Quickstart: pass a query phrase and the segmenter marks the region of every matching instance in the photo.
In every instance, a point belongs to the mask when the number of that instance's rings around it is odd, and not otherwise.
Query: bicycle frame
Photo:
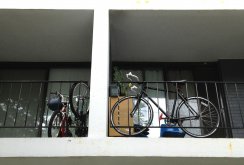
[[[61,137],[65,137],[67,132],[67,128],[68,124],[67,126],[68,122],[67,115],[66,111],[67,113],[66,108],[66,104],[65,107],[64,105],[60,111],[62,115],[62,117],[60,125],[60,132],[59,132],[61,136]]]
[[[177,88],[177,91],[169,91],[167,92],[175,93],[178,95],[175,97],[173,107],[170,115],[165,112],[150,96],[149,97],[145,90],[147,89],[163,91],[167,91],[163,89],[161,89],[150,87],[146,87],[143,83],[142,89],[138,95],[138,100],[136,104],[130,114],[131,117],[133,117],[136,110],[140,103],[141,99],[146,97],[147,98],[158,108],[158,110],[162,112],[166,117],[167,120],[168,118],[170,122],[177,122],[179,119],[174,116],[176,109],[176,104],[178,97],[181,99],[192,114],[196,116],[192,116],[191,118],[195,118],[199,117],[199,115],[192,107],[187,101],[187,100],[184,96],[182,90],[181,92],[180,88]],[[179,118],[182,119],[187,119],[187,117],[183,118]]]

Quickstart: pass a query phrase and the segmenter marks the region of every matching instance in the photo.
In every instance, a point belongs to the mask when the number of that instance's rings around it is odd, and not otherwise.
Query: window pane
[[[47,74],[47,70],[35,69],[31,70],[23,69],[12,69],[9,70],[5,69],[0,70],[0,92],[1,93],[0,98],[0,137],[34,137],[39,135],[38,128],[41,118],[41,114],[43,107],[42,108],[44,88],[45,84],[37,82],[34,83],[30,82],[17,82],[15,81],[22,80],[30,81],[35,80],[45,80]],[[6,83],[1,81],[8,80],[11,82]]]

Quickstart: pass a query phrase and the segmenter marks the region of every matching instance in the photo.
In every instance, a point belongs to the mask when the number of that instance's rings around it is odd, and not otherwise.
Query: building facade
[[[243,107],[243,69],[244,57],[243,53],[244,15],[243,4],[239,1],[169,1],[143,0],[127,1],[114,0],[106,1],[38,1],[22,1],[1,1],[0,18],[0,76],[1,83],[0,90],[2,94],[1,99],[0,161],[4,164],[19,162],[29,164],[41,164],[45,163],[62,164],[88,164],[92,163],[121,164],[127,163],[132,164],[150,163],[189,164],[197,163],[220,164],[241,164],[244,156],[242,150],[244,144]],[[211,98],[218,108],[221,114],[222,128],[216,135],[210,138],[159,138],[159,128],[154,128],[158,133],[155,137],[142,138],[136,137],[110,137],[109,114],[111,96],[109,92],[109,86],[114,80],[114,67],[120,68],[124,73],[131,72],[135,73],[139,76],[141,81],[156,81],[160,83],[184,79],[198,85],[197,94],[203,92]],[[72,81],[85,80],[90,86],[89,132],[87,137],[47,138],[47,129],[48,121],[52,112],[46,108],[46,100],[51,92],[57,90],[67,94]],[[186,90],[187,96],[195,92],[191,91],[190,87]],[[24,102],[31,98],[37,101]],[[206,85],[206,81],[214,85]],[[167,98],[165,94],[159,98]],[[10,100],[10,94],[15,96]],[[203,87],[199,87],[204,83]]]

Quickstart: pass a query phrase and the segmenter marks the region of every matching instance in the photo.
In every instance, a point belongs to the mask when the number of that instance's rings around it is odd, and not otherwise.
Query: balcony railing
[[[78,81],[0,81],[0,137],[45,137],[49,136],[47,132],[50,118],[54,111],[50,110],[47,105],[48,101],[53,95],[55,92],[63,95],[67,100],[68,98],[70,89],[72,85]],[[66,114],[72,121],[69,126],[76,129],[77,125],[73,125],[75,118],[74,114],[71,111],[68,101],[67,102]],[[60,128],[59,124],[55,126]],[[73,136],[75,136],[73,132]]]
[[[135,82],[113,83],[110,88],[109,111],[109,136],[131,136],[162,137],[166,136],[181,137],[229,137],[240,138],[244,137],[244,82],[225,82],[185,81],[162,81],[160,82]],[[135,134],[146,127],[150,128],[136,135]]]
[[[152,136],[160,137],[163,129],[161,128],[174,128],[175,131],[179,126],[178,124],[170,125],[166,118],[159,109],[159,107],[167,114],[171,114],[173,108],[175,110],[174,117],[177,118],[177,108],[180,104],[182,100],[179,94],[182,94],[186,98],[190,98],[194,97],[199,98],[204,98],[212,103],[217,110],[219,115],[219,124],[214,126],[206,126],[200,122],[195,124],[192,117],[185,128],[199,131],[204,130],[205,132],[214,127],[218,129],[209,137],[229,137],[240,138],[244,137],[244,82],[198,82],[188,81],[184,82],[178,81],[171,82],[167,81],[162,81],[160,82],[144,82],[146,87],[145,90],[148,95],[156,104],[156,105],[146,97],[144,97],[144,103],[150,103],[153,114],[153,119],[149,127],[149,137]],[[50,118],[53,113],[54,112],[47,107],[47,102],[52,95],[49,93],[57,91],[68,97],[70,88],[75,81],[0,81],[0,137],[47,137],[47,130]],[[116,85],[110,89],[109,108],[109,113],[113,106],[117,101],[125,96],[136,96],[141,90],[142,84],[137,82],[117,83],[121,87],[118,93]],[[139,119],[137,119],[137,124],[135,119],[131,119],[126,121],[122,121],[122,113],[115,112],[113,115],[114,120],[120,121],[120,125],[115,124],[118,128],[123,127],[133,131],[140,131],[138,124]],[[109,115],[109,136],[123,136],[115,130],[110,121],[111,117],[110,112]],[[123,105],[128,112],[126,114],[127,119],[131,108],[135,106],[135,101],[132,99]],[[67,106],[67,113],[75,120],[69,106]],[[72,124],[71,128],[76,128],[76,126]],[[173,123],[177,123],[177,121],[170,121]],[[186,134],[185,137],[191,137]],[[135,124],[138,128],[134,128]],[[179,88],[182,93],[179,92]]]

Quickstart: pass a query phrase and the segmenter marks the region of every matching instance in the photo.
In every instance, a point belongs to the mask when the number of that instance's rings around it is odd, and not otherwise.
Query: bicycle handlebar
[[[58,95],[59,96],[63,98],[64,96],[60,93],[57,91],[55,92],[50,92],[50,94]]]
[[[160,91],[165,91],[167,90],[153,87],[149,87],[145,84],[147,84],[147,82],[139,82],[139,80],[138,76],[132,74],[132,72],[130,72],[126,74],[126,78],[130,80],[131,81],[132,81],[132,77],[133,78],[134,78],[138,81],[133,83],[136,83],[139,84],[142,84],[142,89],[148,89]],[[186,80],[180,80],[176,82],[175,81],[175,85],[177,88],[181,88],[181,86],[183,86],[186,82]],[[129,85],[131,91],[135,91],[138,87],[135,85]],[[171,92],[176,93],[173,91],[168,91]],[[134,82],[132,82],[130,82],[130,83],[130,84],[132,83]]]
[[[55,92],[50,92],[50,94],[52,94],[56,95],[60,97],[62,102],[67,102],[67,99],[70,97],[67,95],[63,95],[57,91]]]

